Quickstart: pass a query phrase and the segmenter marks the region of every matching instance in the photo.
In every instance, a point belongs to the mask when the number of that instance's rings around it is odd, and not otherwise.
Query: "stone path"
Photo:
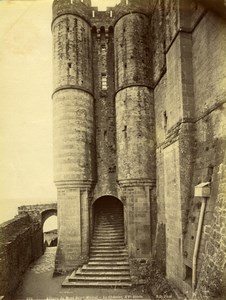
[[[47,247],[44,255],[31,265],[25,274],[21,285],[18,289],[14,298],[15,300],[24,299],[30,300],[34,299],[38,300],[39,299],[61,299],[70,300],[74,299],[78,300],[107,299],[117,300],[118,299],[129,299],[133,300],[140,299],[150,299],[150,297],[140,292],[119,288],[62,288],[61,285],[64,280],[66,276],[61,276],[53,277],[54,262],[56,247]]]
[[[29,271],[32,273],[36,273],[37,274],[53,271],[54,262],[56,250],[56,247],[47,247],[44,255],[37,260],[36,262],[31,265],[30,266],[28,270]]]

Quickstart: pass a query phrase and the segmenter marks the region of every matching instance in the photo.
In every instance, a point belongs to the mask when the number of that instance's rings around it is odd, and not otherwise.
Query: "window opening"
[[[106,53],[106,45],[105,44],[101,44],[101,53],[104,54]]]
[[[102,74],[101,81],[101,86],[102,90],[107,90],[107,75],[106,74]]]
[[[93,19],[95,16],[95,11],[93,9],[92,14]]]
[[[209,165],[208,168],[208,180],[211,182],[213,180],[213,176],[214,168],[212,165]]]
[[[124,133],[124,137],[127,138],[127,126],[125,125],[123,130],[122,130]]]
[[[68,63],[68,69],[69,75],[71,75],[72,67],[72,63]]]
[[[107,131],[105,129],[104,134],[104,139],[106,142],[107,138]]]
[[[166,111],[164,111],[164,129],[167,130],[167,125],[168,119]]]

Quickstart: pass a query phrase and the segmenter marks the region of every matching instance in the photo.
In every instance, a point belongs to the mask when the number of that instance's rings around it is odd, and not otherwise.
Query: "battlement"
[[[77,5],[81,3],[87,6],[91,6],[91,0],[54,0],[53,3],[54,6],[61,5],[69,6],[73,5]]]
[[[101,22],[109,24],[113,23],[122,17],[127,14],[136,12],[141,13],[148,15],[151,10],[151,1],[147,0],[122,0],[119,4],[114,7],[107,7],[105,11],[99,11],[97,7],[91,6],[91,0],[54,0],[53,5],[53,21],[59,16],[66,14],[73,14],[79,16],[87,21],[87,22],[96,24]]]
[[[85,19],[89,22],[89,21],[91,17],[91,0],[54,0],[52,7],[53,15],[53,20],[54,20],[59,16],[66,14],[72,14],[77,15]]]
[[[152,1],[146,0],[121,0],[121,2],[113,8],[113,10],[112,15],[115,21],[116,22],[125,15],[133,13],[141,13],[147,15],[149,15],[152,10]]]

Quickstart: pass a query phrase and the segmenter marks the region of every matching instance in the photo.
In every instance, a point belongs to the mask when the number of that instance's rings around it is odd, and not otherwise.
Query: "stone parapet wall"
[[[43,242],[42,231],[41,227],[33,228],[33,223],[28,215],[21,215],[14,218],[0,225],[0,294],[6,297],[10,297],[18,286],[21,280],[23,274],[31,262],[39,257],[43,254]]]

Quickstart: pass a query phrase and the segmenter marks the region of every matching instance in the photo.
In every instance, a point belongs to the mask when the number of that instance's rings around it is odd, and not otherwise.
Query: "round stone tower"
[[[147,7],[144,5],[149,1],[123,1],[117,6],[118,12],[115,13],[119,16],[115,24],[115,34],[114,38],[115,48],[115,76],[116,94],[115,98],[116,112],[117,158],[117,173],[119,185],[121,189],[121,197],[125,198],[126,206],[126,223],[129,252],[131,257],[149,257],[151,246],[151,226],[150,213],[151,191],[155,185],[155,145],[154,122],[154,113],[153,92],[150,86],[152,73],[151,62],[151,54],[148,35],[149,33],[149,20]]]
[[[91,33],[89,21],[90,11],[90,1],[86,0],[82,1],[76,0],[55,0],[53,3],[53,20],[52,24],[53,44],[53,65],[54,87],[53,96],[54,142],[54,179],[57,189],[58,215],[58,245],[55,268],[57,272],[63,272],[74,268],[88,257],[89,242],[89,197],[94,179],[94,159],[95,151],[94,124],[92,59],[91,42]]]

